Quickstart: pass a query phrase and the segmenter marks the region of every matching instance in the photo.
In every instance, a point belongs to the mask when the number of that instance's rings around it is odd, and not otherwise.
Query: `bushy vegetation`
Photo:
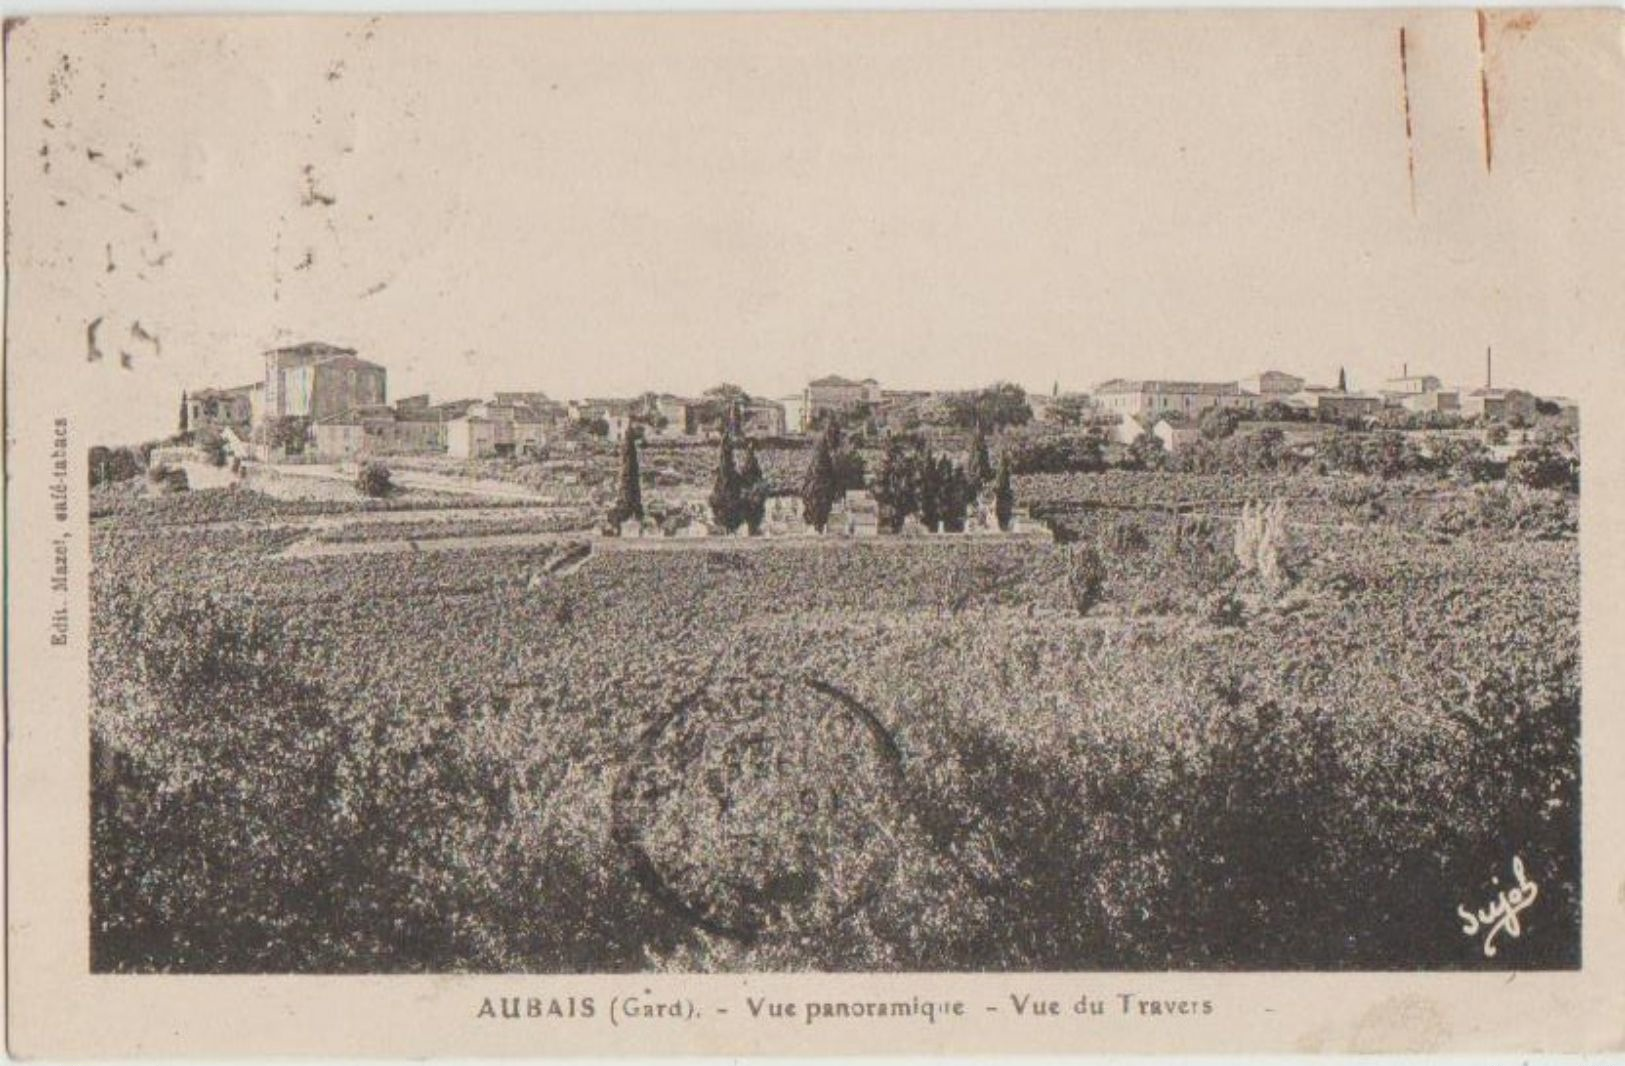
[[[285,499],[239,485],[153,498],[128,491],[127,482],[100,486],[90,494],[91,518],[115,520],[120,527],[184,526],[215,523],[269,521],[363,513],[429,511],[475,507],[483,509],[512,509],[535,508],[534,503],[449,494],[422,493],[379,499],[358,498],[343,500]],[[585,514],[577,509],[556,509],[572,515]],[[583,517],[572,528],[588,525]]]
[[[360,464],[356,474],[356,489],[362,495],[371,499],[377,499],[389,496],[393,490],[392,474],[388,466],[378,461],[367,461]]]
[[[324,543],[363,543],[387,541],[452,539],[481,536],[588,532],[592,524],[586,513],[563,512],[484,518],[409,518],[398,521],[366,521],[324,529],[315,538]]]
[[[1365,506],[1302,474],[1290,499],[1279,477],[1230,487],[1215,514],[1107,511],[1065,546],[951,538],[600,554],[570,576],[550,577],[567,546],[289,560],[273,556],[290,533],[267,529],[186,529],[108,519],[93,526],[93,964],[98,971],[484,971],[1392,968],[1574,965],[1578,957],[1578,559],[1574,541],[1444,535],[1394,519],[1321,527],[1305,517]],[[1482,897],[1516,853],[1542,885],[1522,939],[1493,960],[1459,930],[1455,905]],[[1219,500],[1219,480],[1117,472],[1090,479],[1090,492]],[[1290,590],[1269,592],[1259,560],[1267,539]],[[1282,500],[1274,524],[1245,502]]]

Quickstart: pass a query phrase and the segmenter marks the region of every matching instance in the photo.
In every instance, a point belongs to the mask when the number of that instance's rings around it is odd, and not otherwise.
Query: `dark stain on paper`
[[[1398,40],[1406,150],[1406,164],[1411,210],[1414,215],[1416,209],[1416,190],[1414,144],[1414,135],[1408,77],[1408,44],[1407,29],[1402,26],[1399,30]]]
[[[1480,96],[1484,160],[1486,174],[1493,171],[1493,141],[1487,56],[1487,16],[1483,8],[1476,11],[1479,64]]]

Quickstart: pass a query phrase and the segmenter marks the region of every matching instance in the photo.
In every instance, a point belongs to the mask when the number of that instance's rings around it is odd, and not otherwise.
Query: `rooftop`
[[[1237,382],[1204,382],[1146,379],[1114,379],[1099,385],[1096,390],[1097,394],[1131,394],[1149,392],[1188,393],[1219,395],[1236,395],[1241,391]]]
[[[828,375],[809,382],[809,387],[856,387],[864,385],[874,385],[879,383],[874,378],[866,378],[860,381],[851,380],[838,375]]]
[[[265,355],[292,356],[306,358],[323,359],[345,355],[356,355],[355,349],[343,348],[326,342],[308,341],[300,344],[266,350]]]

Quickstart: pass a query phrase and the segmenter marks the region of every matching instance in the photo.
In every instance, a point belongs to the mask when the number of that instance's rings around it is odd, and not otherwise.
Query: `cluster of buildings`
[[[855,380],[833,375],[813,379],[798,393],[772,400],[717,390],[698,398],[649,393],[638,397],[557,401],[538,391],[497,392],[493,397],[434,403],[426,393],[388,401],[387,369],[349,349],[319,341],[265,351],[262,380],[231,388],[205,388],[183,397],[188,428],[219,427],[235,453],[265,461],[342,461],[370,455],[438,454],[467,459],[539,454],[551,441],[580,432],[617,438],[634,422],[653,440],[697,440],[718,434],[725,418],[735,418],[752,437],[777,437],[807,432],[830,416],[864,416],[886,426],[888,413],[914,409],[935,395],[924,391],[884,390],[874,378]],[[1274,405],[1330,420],[1371,417],[1388,408],[1492,420],[1533,419],[1538,401],[1530,392],[1493,387],[1487,358],[1485,386],[1471,390],[1444,386],[1435,375],[1402,373],[1372,392],[1311,385],[1299,376],[1273,370],[1230,382],[1112,379],[1088,394],[1068,394],[1064,399],[1085,406],[1095,419],[1115,420],[1120,441],[1151,431],[1173,449],[1188,441],[1201,414],[1212,407],[1262,412]],[[1028,402],[1039,421],[1063,396],[1029,395]],[[1559,399],[1561,409],[1572,411],[1573,403]]]
[[[1327,421],[1373,418],[1390,409],[1418,415],[1452,415],[1482,421],[1529,421],[1535,418],[1543,399],[1525,390],[1495,387],[1487,355],[1485,385],[1472,389],[1446,385],[1432,374],[1411,374],[1408,367],[1373,391],[1349,390],[1342,381],[1337,387],[1316,386],[1295,375],[1272,370],[1233,382],[1113,379],[1098,386],[1090,399],[1094,409],[1120,416],[1118,438],[1124,442],[1149,431],[1172,449],[1196,439],[1195,427],[1202,413],[1209,408],[1235,408],[1258,414],[1274,409]],[[1545,398],[1571,421],[1577,421],[1577,405],[1566,397]]]
[[[1374,416],[1385,408],[1401,408],[1412,413],[1458,414],[1464,417],[1497,418],[1534,417],[1538,398],[1524,390],[1494,388],[1490,384],[1471,390],[1444,386],[1435,375],[1406,373],[1386,380],[1378,391],[1351,391],[1346,388],[1309,385],[1303,378],[1276,370],[1231,382],[1209,382],[1113,379],[1098,386],[1092,397],[1097,408],[1146,422],[1173,412],[1193,420],[1210,407],[1234,407],[1256,412],[1271,404],[1341,419]]]
[[[262,379],[232,388],[206,388],[187,393],[182,400],[188,429],[211,427],[224,431],[234,452],[263,461],[341,461],[367,455],[443,454],[457,459],[533,455],[564,431],[597,432],[613,440],[636,421],[650,438],[675,441],[715,436],[727,411],[754,437],[774,437],[803,432],[829,412],[847,412],[860,405],[879,406],[885,398],[875,380],[851,381],[834,375],[813,381],[802,392],[779,400],[744,396],[695,398],[653,393],[634,398],[592,398],[559,402],[538,391],[497,392],[493,397],[433,403],[425,393],[388,401],[387,369],[349,349],[322,342],[311,342],[265,351]]]

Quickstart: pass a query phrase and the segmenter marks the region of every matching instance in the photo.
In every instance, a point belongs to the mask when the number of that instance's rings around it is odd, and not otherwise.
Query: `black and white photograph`
[[[1421,12],[422,16],[13,19],[5,29],[7,209],[10,361],[49,367],[82,406],[41,428],[62,482],[56,566],[88,591],[50,624],[88,673],[77,837],[87,973],[102,976],[1327,974],[1582,971],[1582,740],[1599,710],[1581,695],[1581,420],[1625,356],[1610,220],[1592,215],[1609,170],[1574,163],[1619,132],[1620,106],[1589,107],[1575,88],[1619,64],[1617,23],[1598,13],[1452,9]]]

